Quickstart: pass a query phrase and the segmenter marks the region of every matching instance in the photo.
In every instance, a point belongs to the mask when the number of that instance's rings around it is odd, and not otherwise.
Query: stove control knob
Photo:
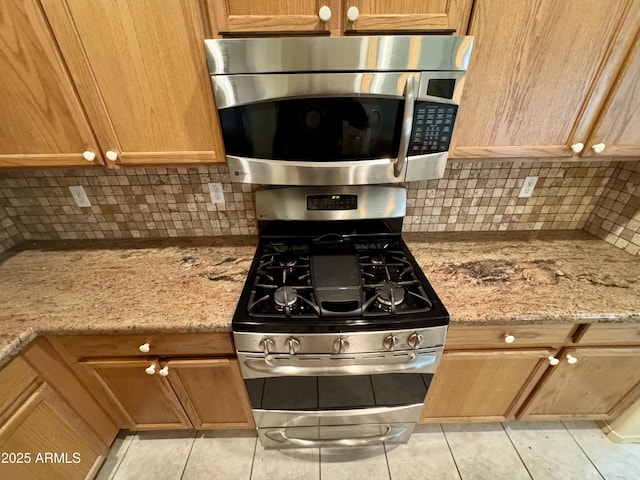
[[[289,337],[285,342],[285,344],[288,349],[290,355],[293,355],[297,353],[300,349],[300,341],[293,337]]]
[[[385,349],[389,351],[393,351],[394,350],[396,346],[398,341],[398,337],[394,335],[388,335],[383,341],[383,345]]]
[[[258,346],[263,352],[265,356],[267,355],[274,349],[275,345],[273,341],[269,338],[264,338],[259,342]]]
[[[423,335],[419,333],[412,333],[408,338],[407,342],[410,347],[414,349],[416,349],[420,347],[424,339]]]
[[[333,347],[334,353],[342,354],[346,352],[349,346],[349,343],[347,339],[340,337],[333,343]]]

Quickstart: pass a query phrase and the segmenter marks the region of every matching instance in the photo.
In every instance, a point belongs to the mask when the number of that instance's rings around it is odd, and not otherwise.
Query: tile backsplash
[[[92,169],[0,170],[0,249],[5,249],[24,239],[67,239],[146,238],[257,234],[253,186],[231,183],[227,167],[143,168],[112,170]],[[600,236],[615,235],[631,243],[637,243],[627,230],[637,233],[638,187],[638,163],[537,161],[449,162],[443,179],[408,183],[408,209],[404,224],[405,231],[468,231],[590,229]],[[77,207],[67,187],[75,185],[83,186],[92,205],[84,208]],[[211,204],[208,187],[209,182],[221,182],[225,198],[225,204]],[[526,176],[539,177],[531,198],[517,198]],[[610,219],[611,211],[620,217],[616,222]],[[624,229],[613,228],[624,223]]]
[[[640,254],[640,160],[631,162],[620,162],[610,179],[604,193],[597,203],[590,218],[585,226],[586,230],[612,244],[634,255]]]

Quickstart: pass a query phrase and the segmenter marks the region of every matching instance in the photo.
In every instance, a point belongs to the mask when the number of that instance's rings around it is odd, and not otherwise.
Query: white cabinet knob
[[[575,357],[569,354],[567,354],[566,357],[567,361],[569,364],[573,364],[577,363],[578,359]]]
[[[167,366],[165,366],[159,370],[158,373],[160,375],[165,377],[168,376],[169,372],[169,367]]]
[[[549,356],[548,358],[550,365],[554,366],[559,364],[560,362],[561,361],[553,356]]]
[[[154,375],[156,371],[156,364],[154,363],[153,362],[150,366],[145,369],[145,372],[150,375]]]
[[[329,6],[323,5],[319,10],[318,17],[324,22],[325,22],[329,21],[332,15],[332,12]]]
[[[571,146],[572,151],[575,153],[580,153],[584,148],[584,144],[582,143],[576,143]]]
[[[604,143],[600,143],[592,146],[592,150],[597,154],[598,154],[604,151],[606,146]]]
[[[94,161],[96,157],[96,154],[93,152],[89,150],[87,150],[83,152],[83,158],[88,161]]]
[[[360,13],[358,8],[354,6],[351,6],[347,11],[347,17],[350,22],[355,22],[359,17],[359,13]]]
[[[505,334],[504,337],[504,342],[508,344],[510,344],[514,342],[516,337],[510,334]]]
[[[115,161],[114,162],[118,159],[118,153],[110,150],[106,152],[106,158],[111,161]]]
[[[145,343],[141,345],[138,348],[140,352],[147,353],[150,351],[150,343]]]

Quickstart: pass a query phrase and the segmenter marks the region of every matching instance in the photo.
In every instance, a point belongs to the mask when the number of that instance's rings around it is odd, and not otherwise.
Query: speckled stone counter
[[[256,237],[217,237],[202,239],[119,241],[27,242],[18,248],[0,255],[0,366],[15,355],[38,334],[116,333],[162,331],[168,332],[229,331],[233,313],[257,244]],[[450,313],[452,324],[624,322],[640,321],[640,260],[586,233],[573,231],[556,233],[460,234],[406,234],[404,238]]]

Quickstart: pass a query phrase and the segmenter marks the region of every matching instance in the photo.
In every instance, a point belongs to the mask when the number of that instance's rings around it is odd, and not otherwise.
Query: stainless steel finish
[[[413,124],[414,109],[415,103],[415,82],[413,77],[409,76],[406,81],[405,90],[405,102],[402,123],[402,128],[399,147],[398,156],[394,161],[394,176],[399,178],[404,171],[407,154],[409,147]]]
[[[348,340],[347,339],[341,337],[334,341],[333,346],[333,352],[335,353],[342,354],[346,352],[348,350],[349,344]]]
[[[424,339],[423,335],[419,333],[413,333],[408,337],[408,341],[407,342],[411,348],[416,349],[418,349],[421,345]]]
[[[291,375],[300,376],[333,376],[356,375],[368,375],[388,373],[435,373],[435,369],[442,354],[442,348],[416,352],[399,352],[385,356],[380,354],[361,354],[350,356],[322,355],[273,355],[261,356],[254,354],[238,353],[238,359],[244,379],[285,376]]]
[[[266,357],[275,347],[274,341],[269,338],[264,338],[259,341],[258,346],[262,351]]]
[[[300,341],[293,337],[291,337],[286,340],[286,345],[288,346],[289,354],[292,355],[296,354],[300,349]]]
[[[446,167],[448,152],[437,153],[415,156],[408,156],[403,173],[396,177],[394,171],[394,164],[390,158],[370,160],[330,162],[314,162],[259,159],[227,155],[227,160],[232,182],[251,183],[273,185],[361,185],[403,182],[442,178]]]
[[[371,36],[258,38],[236,39],[215,39],[205,40],[205,49],[210,74],[259,73],[267,73],[304,71],[315,72],[332,71],[337,72],[346,71],[451,70],[467,70],[473,43],[473,37],[465,36]]]
[[[282,448],[341,447],[357,447],[373,445],[385,442],[398,442],[401,437],[406,436],[413,428],[413,424],[394,425],[390,424],[382,425],[375,425],[365,424],[349,426],[302,427],[270,429],[259,433],[265,447]],[[335,435],[346,435],[342,438],[321,438],[325,436],[333,436]],[[264,436],[276,445],[263,441]],[[304,438],[304,436],[314,437],[321,437],[316,439]],[[301,438],[294,435],[303,436]]]
[[[350,345],[349,349],[350,355],[365,353],[376,353],[389,354],[383,345],[384,339],[390,335],[398,336],[397,350],[413,350],[408,343],[408,338],[411,334],[418,333],[423,336],[423,349],[442,347],[445,342],[447,327],[441,326],[422,329],[364,332],[336,334],[330,333],[307,334],[296,336],[301,344],[298,354],[326,354],[331,351],[332,345],[337,338],[342,337],[348,340]],[[275,346],[270,352],[274,354],[288,354],[289,349],[285,342],[292,335],[267,332],[262,333],[242,332],[233,332],[236,349],[239,353],[248,353],[263,354],[263,348],[257,346],[264,337],[272,340]]]
[[[258,220],[348,220],[403,217],[406,212],[406,191],[404,187],[388,186],[369,186],[332,186],[300,188],[296,187],[263,189],[256,192],[256,212]],[[325,194],[349,194],[358,196],[358,210],[351,210],[308,211],[306,197],[310,195],[322,195]]]
[[[405,82],[411,82],[413,92],[417,83],[422,82],[420,73],[393,72],[387,73],[304,73],[282,74],[228,75],[212,77],[215,99],[217,108],[221,109],[263,101],[309,97],[340,96],[381,96],[391,98],[402,98],[405,90]]]
[[[283,426],[289,427],[306,426],[349,425],[364,423],[376,424],[387,423],[406,423],[415,422],[422,410],[423,403],[395,407],[378,407],[362,409],[342,410],[331,410],[313,411],[303,410],[297,411],[293,410],[275,410],[253,409],[257,428],[267,428]]]
[[[389,351],[393,351],[395,349],[398,342],[398,337],[394,335],[388,335],[383,341],[383,345],[385,349]]]

